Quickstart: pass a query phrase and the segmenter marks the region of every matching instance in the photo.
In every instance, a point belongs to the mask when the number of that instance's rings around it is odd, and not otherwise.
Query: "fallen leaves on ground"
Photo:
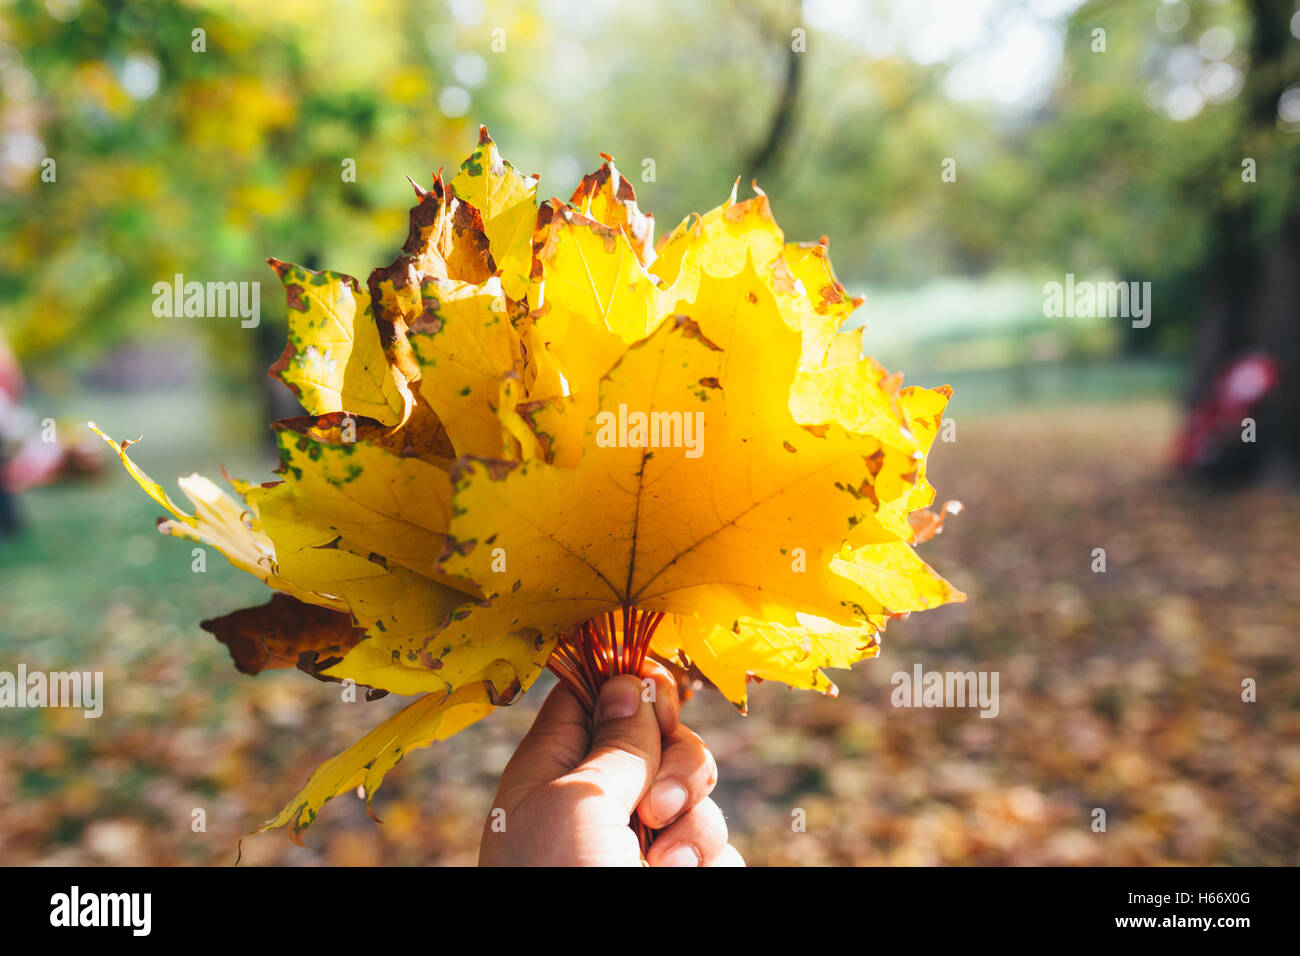
[[[722,772],[718,792],[734,841],[750,864],[1300,864],[1300,673],[1293,642],[1300,620],[1300,500],[1269,488],[1212,498],[1168,482],[1159,460],[1175,418],[1165,404],[1133,403],[959,417],[958,443],[937,443],[933,463],[967,505],[960,534],[939,535],[930,553],[973,600],[891,625],[877,662],[843,676],[839,700],[793,694],[772,683],[750,687],[750,716],[740,720],[720,696],[695,695],[683,717],[712,747]],[[97,722],[72,711],[26,711],[0,726],[0,863],[232,864],[250,816],[282,796],[284,777],[307,778],[320,751],[335,750],[403,708],[400,699],[341,701],[341,687],[270,672],[250,680],[234,672],[224,648],[195,635],[187,607],[159,608],[134,591],[105,606],[92,646],[114,648],[104,675],[111,705]],[[309,853],[272,834],[243,839],[243,865],[471,864],[501,771],[549,685],[465,730],[458,743],[390,778],[372,808],[384,824],[372,823],[363,800],[345,794],[306,836]],[[1002,709],[995,720],[968,710],[894,709],[889,675],[918,663],[932,670],[999,669]],[[0,594],[0,620],[16,619],[18,595]],[[1241,702],[1242,678],[1258,681],[1259,701]],[[1091,572],[1094,547],[1107,548],[1107,573]],[[1108,832],[1091,832],[1092,810],[1107,809]],[[796,808],[806,811],[807,832],[791,831]],[[206,810],[206,832],[192,831],[194,809]],[[67,665],[33,657],[28,666]]]

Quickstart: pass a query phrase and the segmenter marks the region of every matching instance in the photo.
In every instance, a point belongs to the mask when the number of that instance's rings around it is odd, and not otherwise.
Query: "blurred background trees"
[[[791,238],[832,237],[838,269],[851,287],[886,293],[884,321],[913,312],[931,316],[896,345],[915,347],[922,371],[944,371],[943,342],[956,343],[988,371],[1041,358],[1133,353],[1179,362],[1188,399],[1198,399],[1226,359],[1252,348],[1275,354],[1287,370],[1263,435],[1300,435],[1295,286],[1300,55],[1292,0],[1047,0],[953,4],[776,0],[714,4],[358,0],[326,2],[11,0],[0,7],[0,182],[0,298],[4,333],[40,382],[65,382],[122,343],[182,341],[177,349],[218,384],[243,383],[279,349],[278,308],[255,334],[210,322],[200,339],[150,312],[151,285],[179,273],[198,280],[266,280],[265,255],[360,272],[387,258],[401,239],[406,173],[423,182],[433,164],[455,164],[472,146],[474,124],[486,121],[517,166],[543,174],[543,190],[564,196],[601,149],[617,156],[666,231],[683,215],[718,203],[736,176],[759,176]],[[1153,325],[1048,325],[1033,314],[1033,286],[1068,272],[1154,283]],[[943,160],[955,161],[955,183],[940,178]]]
[[[761,178],[790,237],[830,236],[843,280],[887,297],[878,321],[901,326],[895,345],[918,371],[946,372],[945,342],[988,372],[1041,359],[1130,353],[1168,361],[1158,383],[1184,368],[1184,394],[1197,400],[1226,360],[1252,348],[1274,354],[1287,370],[1262,435],[1294,456],[1300,433],[1295,288],[1300,51],[1293,0],[1040,0],[951,4],[769,0],[717,4],[452,0],[297,0],[271,5],[241,0],[11,0],[0,7],[0,182],[0,300],[4,332],[39,381],[65,383],[124,342],[169,343],[219,385],[243,384],[279,350],[278,307],[255,334],[209,322],[197,344],[192,327],[151,315],[151,285],[179,273],[196,280],[266,280],[265,255],[363,273],[400,243],[408,174],[423,182],[433,164],[455,164],[472,146],[474,125],[485,121],[517,166],[543,174],[543,191],[565,196],[602,150],[615,154],[666,231],[682,216],[718,203],[736,176]],[[1148,330],[1117,322],[1050,326],[1034,314],[1035,285],[1071,273],[1154,283],[1154,321]],[[118,363],[138,379],[169,374]],[[943,160],[954,160],[955,183],[940,177]],[[905,314],[930,316],[910,330]]]
[[[400,243],[408,174],[423,182],[433,164],[455,164],[472,146],[474,125],[485,121],[517,166],[543,174],[543,191],[564,197],[601,150],[615,154],[666,231],[682,216],[718,203],[736,176],[759,176],[791,238],[831,237],[841,278],[857,289],[919,294],[937,282],[969,279],[931,334],[970,344],[966,320],[990,279],[1017,278],[1022,292],[1066,273],[1153,282],[1155,319],[1149,329],[1048,327],[1030,314],[1004,315],[995,335],[1029,321],[1045,355],[1126,351],[1187,363],[1186,394],[1196,399],[1226,359],[1251,348],[1274,352],[1288,370],[1267,434],[1299,434],[1295,278],[1300,132],[1300,48],[1293,0],[1046,0],[966,3],[800,0],[626,3],[335,0],[329,2],[10,0],[1,7],[0,294],[4,331],[25,363],[51,380],[125,342],[196,337],[150,312],[151,285],[178,272],[197,280],[265,279],[265,255],[363,273]],[[210,322],[194,361],[238,382],[277,351],[279,311],[267,296],[271,321],[253,335]],[[955,183],[940,178],[943,160],[955,161]],[[55,161],[56,182],[41,181],[46,159]],[[355,183],[341,174],[346,160],[355,162]],[[1031,296],[1003,312],[1026,312]]]

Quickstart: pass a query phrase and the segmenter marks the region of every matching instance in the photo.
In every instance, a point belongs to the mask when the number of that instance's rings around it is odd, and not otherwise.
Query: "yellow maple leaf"
[[[624,232],[587,217],[553,199],[542,205],[535,251],[542,273],[541,304],[536,311],[535,326],[548,351],[557,358],[564,376],[585,411],[594,407],[596,384],[629,344],[647,336],[664,317],[665,295],[656,279],[646,271]]]
[[[536,196],[538,177],[524,177],[502,158],[485,127],[480,127],[479,147],[462,165],[451,185],[457,196],[475,208],[481,214],[487,239],[505,292],[513,298],[522,299],[528,286],[531,268],[531,242],[536,219]]]
[[[282,357],[270,370],[294,391],[307,411],[315,415],[344,411],[373,418],[386,426],[405,422],[412,400],[403,378],[390,364],[382,349],[378,330],[370,316],[370,297],[353,278],[332,272],[316,272],[274,259],[269,261],[288,291],[289,342]]]
[[[245,503],[214,495],[197,475],[183,481],[198,514],[185,514],[115,446],[137,482],[176,517],[163,529],[209,542],[271,587],[326,610],[312,613],[322,634],[276,622],[275,648],[336,648],[312,673],[418,698],[325,765],[266,827],[290,824],[297,837],[330,798],[361,786],[370,802],[384,775],[407,751],[447,737],[522,693],[548,667],[590,701],[581,671],[636,670],[646,653],[695,667],[742,711],[751,679],[834,693],[826,672],[875,655],[889,619],[964,598],[918,557],[913,546],[939,528],[924,464],[951,390],[908,387],[862,352],[862,333],[841,328],[859,301],[847,295],[830,265],[825,243],[787,243],[762,192],[684,222],[653,252],[651,221],[609,157],[563,201],[536,202],[537,181],[514,172],[485,131],[450,186],[419,189],[402,255],[361,282],[271,261],[287,286],[291,343],[274,370],[297,394],[308,415],[277,423],[282,464],[276,482],[234,485]],[[240,647],[260,648],[256,630],[269,613],[239,617]]]
[[[269,586],[306,602],[340,609],[346,605],[335,596],[308,591],[278,573],[274,541],[263,529],[255,512],[243,507],[208,479],[196,474],[180,478],[178,484],[195,508],[195,515],[189,514],[171,500],[162,486],[153,480],[129,458],[126,450],[137,442],[127,440],[117,443],[91,422],[88,426],[112,447],[128,472],[151,497],[173,515],[173,519],[158,519],[157,528],[162,533],[195,541],[216,548],[236,567],[257,577]]]
[[[633,187],[617,170],[612,157],[602,154],[605,163],[593,173],[585,176],[570,198],[570,204],[578,209],[583,215],[622,232],[644,265],[653,259],[653,214],[643,214],[638,208]]]
[[[490,713],[497,704],[489,697],[484,683],[463,686],[455,692],[439,692],[424,694],[397,714],[385,721],[346,750],[322,764],[312,775],[300,793],[275,816],[261,825],[255,833],[292,823],[291,833],[295,842],[301,843],[301,834],[315,819],[321,808],[334,797],[362,787],[367,796],[365,805],[373,818],[373,796],[384,776],[411,750],[421,748],[451,736]]]

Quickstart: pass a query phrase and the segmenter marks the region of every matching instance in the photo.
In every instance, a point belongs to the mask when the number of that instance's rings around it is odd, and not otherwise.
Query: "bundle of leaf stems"
[[[651,612],[624,605],[620,615],[611,611],[588,620],[559,640],[548,662],[548,669],[558,677],[583,705],[589,717],[593,717],[601,686],[612,677],[624,674],[639,676],[656,629],[664,616],[662,612]],[[634,813],[629,824],[637,836],[643,856],[654,838],[655,830],[648,829]]]

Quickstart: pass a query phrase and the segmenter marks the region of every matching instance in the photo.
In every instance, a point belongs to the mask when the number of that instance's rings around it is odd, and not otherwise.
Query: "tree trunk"
[[[1215,235],[1208,259],[1206,292],[1187,398],[1189,406],[1205,397],[1220,372],[1233,360],[1247,353],[1264,353],[1280,364],[1281,383],[1258,409],[1255,445],[1232,453],[1234,477],[1296,483],[1300,476],[1300,279],[1300,201],[1295,190],[1290,190],[1290,204],[1276,233],[1261,239],[1257,227],[1257,203],[1222,201],[1215,215]],[[1251,0],[1255,28],[1250,44],[1251,64],[1243,92],[1247,115],[1238,142],[1260,143],[1276,137],[1277,103],[1287,83],[1285,63],[1292,11],[1290,0]],[[1258,177],[1296,178],[1300,169],[1279,168],[1259,158]],[[1225,176],[1240,167],[1242,147],[1233,144],[1225,153]]]

